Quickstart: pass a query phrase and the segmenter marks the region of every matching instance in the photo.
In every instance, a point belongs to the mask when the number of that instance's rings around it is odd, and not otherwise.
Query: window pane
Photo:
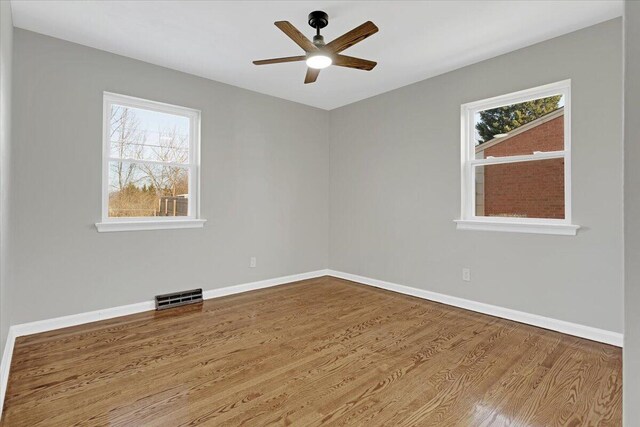
[[[476,166],[476,216],[508,217],[565,219],[564,190],[564,158],[554,159],[520,162],[512,163]]]
[[[109,217],[138,217],[161,216],[188,216],[189,169],[185,167],[175,167],[151,164],[128,162],[113,162],[109,163]]]
[[[475,159],[521,155],[530,155],[536,152],[560,151],[564,150],[564,99],[563,95],[558,95],[482,111],[475,115]]]
[[[189,163],[189,118],[181,116],[113,104],[111,108],[109,125],[110,155],[113,158],[139,160],[146,160],[177,163]]]

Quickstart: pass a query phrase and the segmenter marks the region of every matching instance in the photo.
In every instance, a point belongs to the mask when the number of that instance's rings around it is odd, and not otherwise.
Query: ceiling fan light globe
[[[318,55],[309,56],[306,60],[306,63],[309,68],[318,69],[323,69],[329,67],[333,62],[330,56],[320,54]]]

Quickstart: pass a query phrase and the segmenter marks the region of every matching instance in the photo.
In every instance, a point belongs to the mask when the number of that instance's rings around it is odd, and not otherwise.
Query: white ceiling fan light
[[[334,62],[330,56],[323,53],[313,54],[308,56],[306,60],[307,66],[314,69],[323,69],[329,67]]]

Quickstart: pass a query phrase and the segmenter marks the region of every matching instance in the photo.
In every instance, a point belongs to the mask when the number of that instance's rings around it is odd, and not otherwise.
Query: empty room
[[[640,426],[640,0],[290,1],[122,0],[0,0],[0,426],[458,426],[463,427]]]

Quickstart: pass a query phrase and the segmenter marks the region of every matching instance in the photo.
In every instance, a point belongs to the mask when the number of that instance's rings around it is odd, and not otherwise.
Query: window
[[[200,112],[196,110],[105,92],[103,106],[103,165],[102,188],[102,222],[96,224],[98,231],[148,230],[170,228],[191,228],[202,227],[205,221],[199,218],[199,152]]]
[[[458,229],[468,229],[575,235],[579,226],[571,224],[570,80],[565,81],[462,105],[462,206],[461,219],[456,221]]]

